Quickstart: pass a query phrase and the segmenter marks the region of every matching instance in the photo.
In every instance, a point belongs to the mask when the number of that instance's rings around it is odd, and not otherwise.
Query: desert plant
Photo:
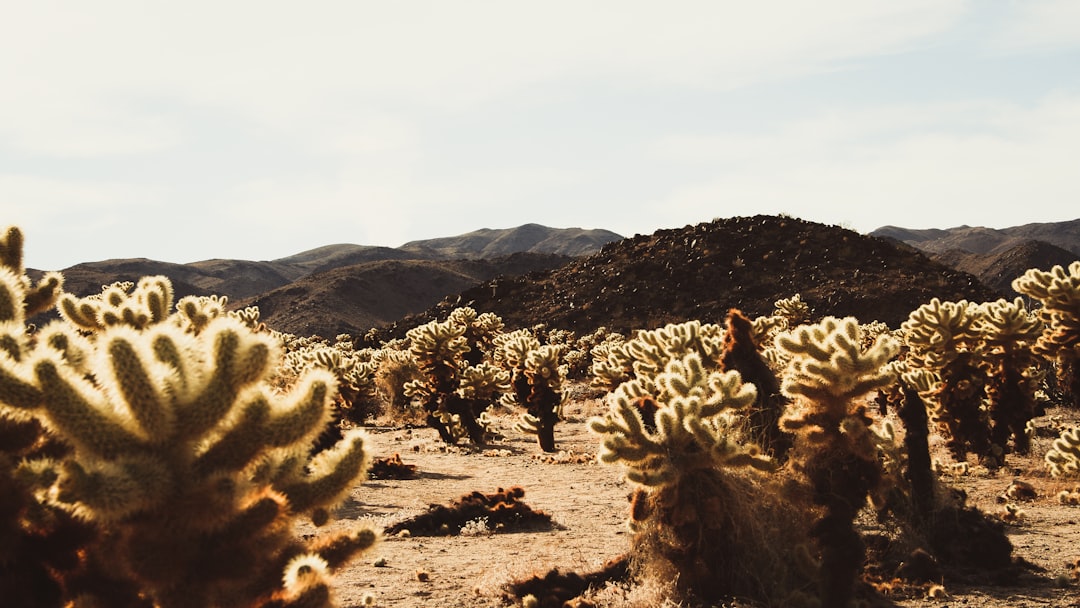
[[[779,600],[792,590],[790,556],[782,549],[797,535],[788,535],[795,527],[790,504],[782,501],[767,476],[759,474],[776,468],[774,462],[746,438],[739,420],[755,401],[756,388],[742,382],[737,371],[709,370],[697,351],[668,359],[664,369],[649,377],[643,375],[619,385],[609,397],[609,413],[589,420],[589,430],[601,436],[600,462],[623,465],[626,478],[637,486],[631,508],[634,550],[639,562],[674,571],[669,573],[689,595],[710,599],[743,596]],[[770,519],[758,517],[759,509],[770,509]]]
[[[776,343],[789,357],[789,367],[784,375],[782,390],[793,401],[781,421],[783,427],[796,435],[790,463],[794,469],[804,475],[812,492],[813,501],[823,508],[823,514],[814,525],[811,534],[816,539],[820,553],[819,588],[821,606],[846,606],[852,598],[854,582],[862,566],[865,550],[861,537],[854,527],[854,520],[869,498],[880,500],[883,477],[878,445],[885,441],[872,428],[865,401],[859,400],[870,392],[888,385],[894,380],[886,365],[899,351],[899,344],[883,335],[867,350],[860,347],[858,321],[851,317],[840,319],[828,317],[818,324],[798,327],[777,336]]]
[[[996,450],[1007,453],[1010,442],[1013,450],[1025,455],[1031,448],[1027,425],[1043,412],[1036,396],[1043,380],[1042,359],[1032,350],[1043,329],[1043,323],[1026,309],[1020,297],[1011,302],[1003,299],[981,305],[978,325],[983,368],[988,378],[986,391],[991,427],[990,439]]]
[[[1013,289],[1040,302],[1042,307],[1036,312],[1045,326],[1034,347],[1036,352],[1056,364],[1056,376],[1059,386],[1074,407],[1080,407],[1080,366],[1077,362],[1080,357],[1080,261],[1070,263],[1067,269],[1061,266],[1054,266],[1048,272],[1032,268],[1012,282]]]
[[[67,457],[72,449],[27,410],[35,405],[36,391],[26,389],[24,367],[38,337],[26,324],[26,318],[50,309],[59,295],[64,279],[59,273],[50,273],[35,285],[26,275],[22,262],[23,235],[17,227],[8,227],[0,236],[0,595],[5,605],[18,608],[61,606],[67,598],[94,589],[93,575],[97,575],[97,582],[113,590],[112,600],[118,603],[135,598],[119,581],[107,579],[86,556],[86,549],[97,538],[98,530],[94,524],[61,507],[40,499],[39,486],[51,476],[44,468],[47,463]]]
[[[776,459],[783,460],[791,446],[791,436],[780,429],[779,420],[788,400],[781,392],[779,378],[761,354],[761,345],[757,342],[754,323],[737,309],[732,309],[727,316],[723,343],[724,349],[720,362],[723,369],[739,371],[743,381],[755,385],[757,392],[755,402],[749,410],[747,422],[751,436]]]
[[[1050,473],[1054,478],[1080,475],[1080,427],[1072,427],[1062,431],[1059,437],[1055,440],[1045,456],[1045,460]]]
[[[69,299],[65,318],[77,317],[76,322],[52,322],[19,357],[0,358],[4,411],[36,421],[70,448],[65,454],[22,462],[20,479],[49,506],[98,526],[102,535],[82,551],[87,560],[107,561],[113,573],[156,606],[329,606],[329,575],[377,538],[370,528],[308,541],[293,536],[291,523],[304,514],[319,526],[368,466],[363,434],[356,432],[314,459],[307,456],[308,445],[326,423],[337,383],[329,373],[317,370],[305,375],[287,395],[274,392],[266,381],[280,354],[277,343],[268,335],[254,333],[240,320],[225,315],[211,320],[194,336],[171,314],[171,285],[162,277],[141,279],[137,288],[106,288],[100,298]]]
[[[1003,455],[992,450],[989,416],[984,406],[987,379],[984,371],[980,368],[981,356],[977,351],[979,343],[979,314],[977,305],[964,300],[957,302],[944,302],[935,298],[911,313],[900,326],[907,349],[907,359],[911,367],[925,370],[935,374],[937,388],[927,403],[931,410],[931,421],[945,438],[950,451],[956,460],[962,461],[972,452],[988,460],[991,464]]]
[[[509,406],[517,405],[526,409],[515,426],[516,430],[536,435],[541,449],[546,452],[555,452],[554,426],[559,419],[563,400],[562,386],[565,376],[565,368],[559,360],[566,346],[550,344],[543,345],[527,330],[500,335],[496,340],[499,355],[495,358],[510,372],[510,385],[513,390],[503,396],[502,403]]]
[[[929,398],[934,423],[946,438],[953,457],[962,462],[968,453],[975,453],[990,467],[1002,466],[1010,449],[1022,453],[1028,451],[1027,425],[1040,411],[1036,396],[1042,380],[1041,360],[1032,350],[1043,324],[1027,311],[1021,299],[1010,302],[1005,300],[980,304],[934,300],[913,312],[901,327],[911,365],[935,374],[937,390]]]
[[[486,412],[499,398],[499,392],[509,389],[509,374],[496,366],[483,361],[483,352],[478,350],[479,346],[494,337],[494,329],[489,335],[488,330],[502,325],[490,316],[478,315],[471,308],[460,314],[452,313],[446,321],[433,321],[407,331],[408,347],[424,376],[422,380],[409,381],[404,387],[405,394],[410,398],[418,400],[426,413],[428,425],[437,430],[443,442],[453,445],[466,436],[476,445],[485,445],[490,432]],[[474,335],[473,342],[478,348],[471,347],[467,336],[471,331]]]

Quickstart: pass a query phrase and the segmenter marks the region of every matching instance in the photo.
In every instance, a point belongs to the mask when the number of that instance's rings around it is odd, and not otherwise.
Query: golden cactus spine
[[[850,317],[842,319],[829,317],[817,324],[798,327],[777,336],[775,345],[789,356],[782,390],[792,401],[780,424],[795,435],[791,465],[805,476],[815,502],[823,507],[823,514],[812,529],[821,553],[819,595],[822,606],[845,606],[852,599],[854,582],[862,566],[864,546],[854,527],[855,517],[869,497],[876,499],[883,477],[877,446],[883,441],[872,428],[863,396],[893,382],[893,375],[886,365],[899,351],[899,344],[883,334],[866,350],[861,347],[858,321]]]
[[[159,606],[240,606],[275,601],[288,606],[311,594],[328,597],[328,575],[375,541],[375,534],[367,529],[307,543],[292,536],[291,521],[306,513],[318,525],[366,470],[367,456],[362,432],[349,433],[338,445],[309,460],[310,443],[327,422],[337,383],[330,373],[313,369],[284,394],[265,383],[280,354],[276,340],[253,332],[240,320],[226,315],[211,320],[195,335],[178,318],[160,316],[172,303],[162,298],[172,290],[160,280],[140,281],[146,291],[144,299],[121,288],[107,297],[107,308],[133,313],[94,317],[119,321],[95,324],[87,339],[85,326],[57,322],[42,330],[43,337],[19,360],[0,360],[0,376],[12,386],[15,403],[5,404],[35,418],[72,448],[70,457],[40,463],[37,479],[49,483],[56,506],[110,529],[106,544],[87,550],[107,553],[116,572]],[[283,586],[283,576],[291,562],[305,557],[326,562],[326,569]],[[131,303],[145,303],[145,317]]]

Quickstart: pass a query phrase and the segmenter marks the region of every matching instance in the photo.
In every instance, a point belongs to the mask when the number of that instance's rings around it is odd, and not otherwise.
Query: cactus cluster
[[[331,573],[377,540],[369,528],[306,541],[293,536],[292,521],[304,515],[320,526],[368,467],[363,433],[350,433],[338,445],[312,458],[307,451],[328,420],[337,382],[328,371],[310,370],[285,392],[274,389],[267,381],[281,355],[277,342],[268,334],[253,332],[239,317],[210,314],[205,323],[191,324],[191,310],[172,312],[172,285],[164,277],[148,277],[133,285],[108,285],[100,295],[81,299],[66,295],[60,298],[62,320],[51,323],[33,336],[15,329],[23,319],[16,313],[5,320],[5,351],[0,357],[0,420],[40,426],[38,441],[48,438],[64,446],[62,450],[27,452],[18,463],[4,463],[24,499],[19,517],[40,519],[50,513],[67,515],[92,526],[93,535],[75,554],[72,572],[97,572],[107,563],[114,588],[131,590],[126,598],[102,595],[102,584],[56,585],[58,603],[139,605],[145,600],[160,608],[195,606],[331,606]],[[25,301],[28,291],[9,269],[0,284],[1,301]],[[14,561],[33,559],[34,555],[18,555]]]
[[[747,437],[744,418],[758,396],[755,387],[744,383],[736,370],[720,370],[715,360],[707,360],[703,352],[719,354],[723,343],[718,331],[694,323],[641,335],[627,343],[627,351],[635,354],[635,377],[618,385],[608,396],[609,412],[589,420],[589,430],[600,436],[601,447],[598,457],[602,463],[622,465],[626,478],[638,486],[630,509],[634,541],[644,559],[659,560],[679,573],[678,584],[694,596],[715,599],[731,594],[782,594],[786,586],[773,579],[769,591],[759,587],[765,572],[785,572],[776,562],[777,553],[761,550],[760,541],[770,536],[778,538],[786,528],[783,503],[773,504],[775,517],[766,523],[749,514],[767,503],[775,492],[762,489],[770,482],[762,473],[774,470],[777,464]]]
[[[478,315],[471,307],[454,310],[447,320],[430,322],[407,331],[409,350],[423,374],[423,379],[408,382],[404,387],[405,395],[420,402],[427,415],[427,423],[438,431],[444,442],[453,445],[466,436],[474,445],[485,445],[491,432],[486,411],[498,401],[502,393],[509,389],[509,373],[485,359],[484,345],[489,345],[502,325],[501,320],[489,313]]]
[[[990,467],[1002,466],[1008,451],[1026,452],[1031,447],[1026,431],[1027,423],[1042,411],[1036,396],[1042,380],[1042,361],[1032,348],[1043,329],[1043,323],[1028,311],[1020,299],[977,304],[965,301],[943,302],[935,298],[911,313],[900,329],[908,349],[907,361],[911,367],[931,372],[936,378],[935,388],[925,394],[932,412],[931,421],[946,438],[949,449],[958,461],[963,461],[970,452],[978,455]]]
[[[1073,406],[1080,407],[1080,316],[1080,261],[1074,261],[1066,268],[1054,265],[1048,272],[1032,268],[1012,282],[1013,289],[1040,302],[1041,306],[1037,313],[1043,324],[1043,329],[1034,347],[1037,353],[1056,363],[1056,379],[1060,389]]]

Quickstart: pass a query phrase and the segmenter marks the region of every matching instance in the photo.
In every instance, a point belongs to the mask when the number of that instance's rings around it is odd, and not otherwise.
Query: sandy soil
[[[586,418],[605,410],[601,400],[587,399],[567,404],[555,436],[563,453],[553,459],[543,454],[532,437],[513,432],[511,416],[495,417],[506,437],[480,452],[445,446],[432,429],[369,428],[373,456],[400,454],[405,463],[417,466],[416,478],[401,480],[370,480],[355,488],[330,527],[353,526],[363,521],[380,529],[426,511],[430,504],[445,504],[473,491],[490,492],[519,485],[525,490],[524,503],[553,517],[551,528],[519,532],[491,532],[477,525],[453,536],[388,536],[337,576],[337,600],[341,607],[375,606],[409,608],[433,606],[490,608],[511,605],[504,585],[556,567],[562,571],[591,572],[630,548],[626,522],[631,485],[623,479],[619,467],[595,463],[596,438],[585,429]],[[1066,483],[1048,477],[1040,461],[1052,439],[1040,437],[1030,458],[1010,455],[1009,467],[994,473],[974,466],[968,474],[949,479],[952,486],[967,490],[970,502],[991,515],[1006,512],[998,499],[1015,477],[1032,484],[1038,493],[1036,499],[1019,503],[1023,518],[1007,527],[1015,555],[1044,570],[1024,575],[1014,587],[968,587],[946,583],[946,598],[892,597],[886,599],[901,607],[977,606],[984,608],[1080,607],[1080,587],[1075,581],[1063,586],[1054,579],[1069,574],[1066,564],[1080,558],[1080,508],[1061,505],[1056,492],[1080,484],[1080,479]],[[622,589],[610,587],[591,596],[597,606],[626,608],[663,605],[661,583],[648,588]]]

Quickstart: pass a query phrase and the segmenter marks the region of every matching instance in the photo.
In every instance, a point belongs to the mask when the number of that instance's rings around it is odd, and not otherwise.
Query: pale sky
[[[728,217],[779,213],[868,232],[885,225],[935,229],[965,225],[995,227],[1080,219],[1080,0],[566,1],[267,1],[6,1],[0,31],[0,224],[18,224],[26,233],[26,265],[57,270],[80,262],[135,257],[182,263],[214,258],[270,260],[335,242],[396,247],[408,241],[535,223],[558,228],[603,228],[628,236]]]

